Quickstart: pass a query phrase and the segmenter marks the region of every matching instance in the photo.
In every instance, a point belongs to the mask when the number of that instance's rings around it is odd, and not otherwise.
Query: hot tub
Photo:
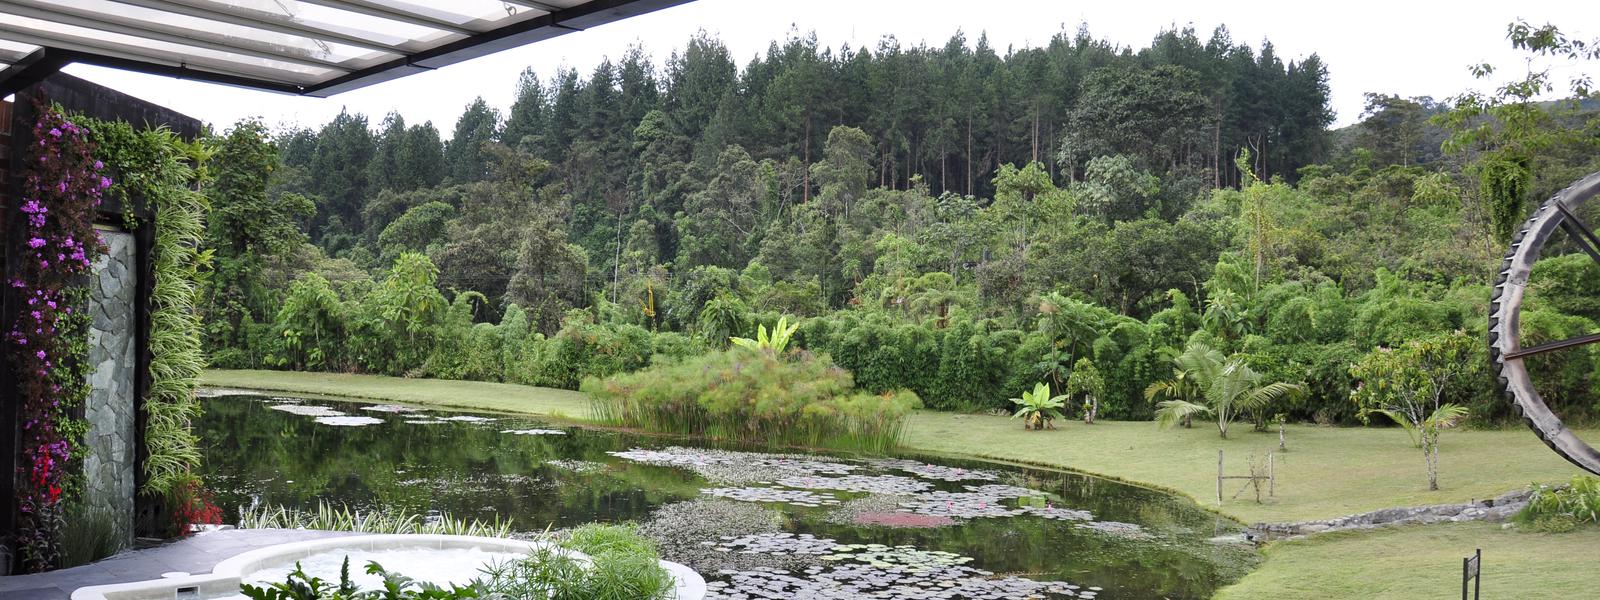
[[[366,589],[375,589],[378,578],[364,574],[367,561],[376,561],[391,572],[446,587],[471,581],[483,566],[520,557],[548,545],[540,542],[484,537],[443,535],[368,535],[327,538],[278,545],[245,552],[217,564],[211,573],[81,588],[72,593],[72,600],[219,600],[241,598],[239,584],[282,582],[298,561],[309,575],[336,582],[344,556],[349,556],[352,579]],[[681,564],[661,560],[661,565],[676,581],[676,600],[701,600],[707,591],[703,577]],[[571,555],[586,558],[581,552],[559,550]]]

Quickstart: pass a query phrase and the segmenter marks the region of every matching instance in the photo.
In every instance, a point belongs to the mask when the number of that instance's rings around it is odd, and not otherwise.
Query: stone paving
[[[7,600],[67,600],[75,589],[83,587],[157,579],[164,573],[179,571],[194,574],[209,573],[217,563],[244,552],[272,545],[329,537],[358,535],[341,532],[271,529],[227,530],[204,533],[179,541],[145,549],[125,551],[96,563],[44,573],[0,577],[0,598]]]

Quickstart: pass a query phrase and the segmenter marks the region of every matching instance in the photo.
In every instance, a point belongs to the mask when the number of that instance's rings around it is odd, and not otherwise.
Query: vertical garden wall
[[[187,529],[199,486],[188,469],[197,458],[187,422],[197,408],[192,394],[201,359],[192,307],[195,275],[201,259],[196,250],[205,204],[193,166],[200,153],[184,143],[201,135],[198,120],[70,76],[57,74],[19,92],[0,118],[0,184],[0,259],[4,264],[0,302],[4,360],[0,360],[0,485],[0,573],[44,570],[88,560],[132,541],[134,535],[164,535]]]

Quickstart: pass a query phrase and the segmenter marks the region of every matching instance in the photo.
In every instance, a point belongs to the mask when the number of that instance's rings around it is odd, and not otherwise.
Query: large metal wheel
[[[1600,332],[1525,348],[1521,346],[1520,313],[1530,274],[1541,252],[1558,229],[1596,262],[1600,262],[1600,238],[1576,216],[1580,208],[1600,194],[1600,172],[1581,179],[1543,203],[1515,236],[1494,286],[1489,313],[1489,333],[1490,353],[1500,384],[1530,428],[1559,455],[1588,472],[1600,475],[1600,453],[1575,435],[1549,408],[1539,394],[1524,362],[1527,357],[1543,353],[1560,351],[1600,341]]]

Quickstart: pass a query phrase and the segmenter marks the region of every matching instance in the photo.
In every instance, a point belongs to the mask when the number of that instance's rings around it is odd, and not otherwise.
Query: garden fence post
[[[1269,486],[1269,497],[1275,497],[1275,454],[1270,452],[1268,456]]]
[[[1218,454],[1218,465],[1216,485],[1217,505],[1222,505],[1224,466],[1223,468],[1224,451],[1219,449]]]

